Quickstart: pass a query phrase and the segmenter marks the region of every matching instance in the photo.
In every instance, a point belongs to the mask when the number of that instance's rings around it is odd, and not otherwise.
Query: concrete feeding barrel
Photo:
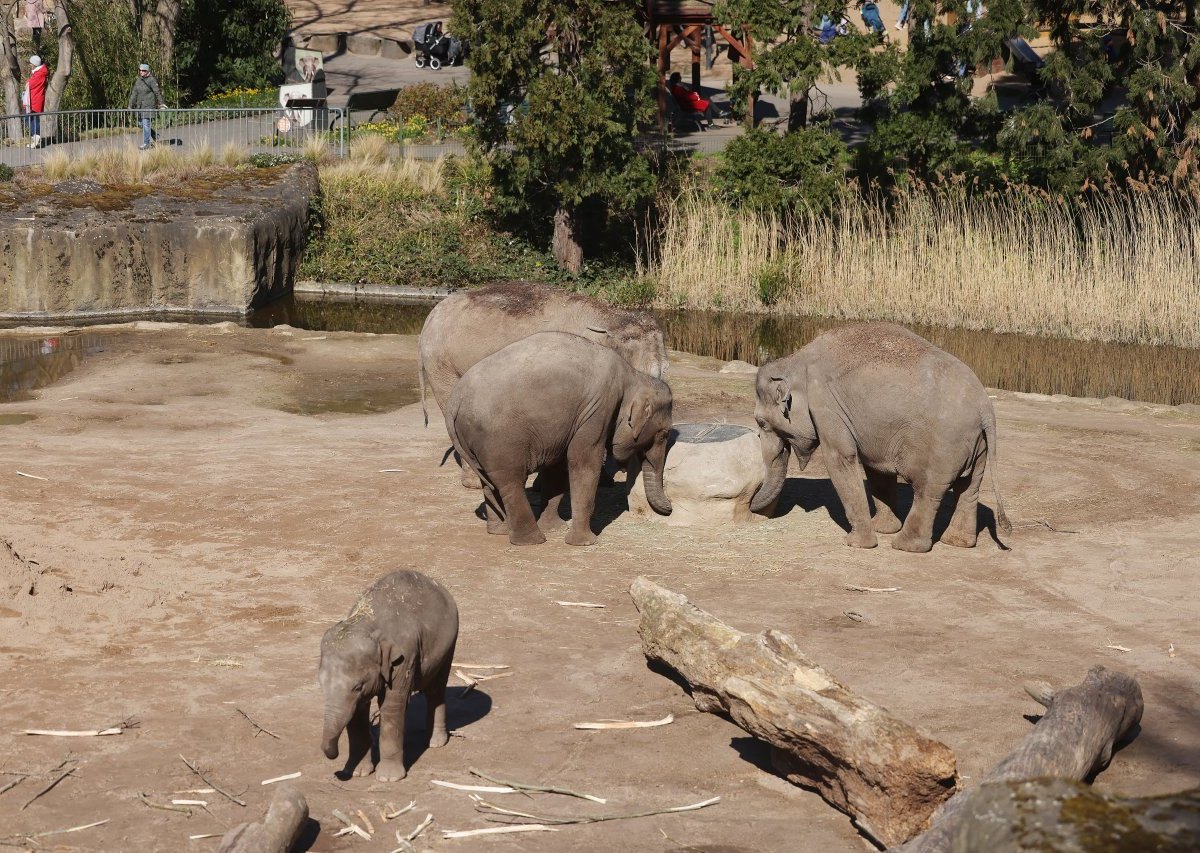
[[[682,526],[747,523],[767,516],[751,513],[749,502],[763,481],[763,465],[757,433],[753,429],[734,424],[684,423],[673,426],[664,475],[664,490],[674,506],[671,516],[660,516],[648,505],[640,473],[636,479],[628,496],[629,509],[635,516],[655,519],[667,524]]]

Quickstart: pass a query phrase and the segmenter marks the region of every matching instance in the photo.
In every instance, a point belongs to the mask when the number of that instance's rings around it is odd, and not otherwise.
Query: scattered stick
[[[559,787],[527,784],[498,779],[488,775],[474,768],[468,768],[468,772],[482,779],[520,791],[543,792],[564,795],[583,799],[605,805],[608,800],[591,795]]]
[[[242,800],[219,787],[202,773],[196,766],[180,754],[181,759],[190,770],[215,791],[239,806],[245,807],[246,803]]]
[[[855,622],[862,622],[865,618],[862,614],[855,611],[851,611],[847,610],[842,613],[848,618]]]
[[[15,732],[15,734],[34,736],[75,737],[90,737],[120,735],[124,730],[133,728],[138,725],[136,720],[128,719],[107,728],[96,730],[60,730],[26,729]]]
[[[489,670],[493,669],[506,670],[512,668],[508,665],[481,665],[455,662],[453,666],[465,669],[485,669]]]
[[[221,837],[221,834],[215,833],[208,834],[204,834],[190,835],[188,840],[197,840]]]
[[[638,721],[628,721],[606,720],[591,722],[575,723],[573,728],[587,730],[605,730],[646,728],[664,726],[674,722],[674,714],[670,714],[659,720],[642,722]]]
[[[504,672],[485,675],[476,674],[470,675],[456,669],[454,674],[466,684],[466,688],[461,695],[464,696],[472,690],[481,682],[489,680],[511,676],[513,672]]]
[[[1105,648],[1122,652],[1130,652],[1131,648],[1120,645],[1114,644],[1110,644],[1105,646]]]
[[[888,593],[901,591],[902,588],[898,587],[879,588],[875,587],[868,587],[850,584],[845,584],[845,590],[852,591],[870,593]]]
[[[32,479],[42,481],[48,481],[48,478],[40,476],[30,474],[20,471],[15,471],[16,475]]]
[[[607,605],[595,603],[562,601],[555,601],[556,604],[566,607],[575,607],[599,609],[605,609]]]
[[[19,811],[22,811],[39,798],[50,791],[68,776],[73,774],[75,770],[75,765],[64,770],[61,774],[56,777],[45,787],[23,805]],[[60,764],[60,767],[64,766]]]
[[[542,825],[565,825],[593,823],[616,820],[633,819],[650,816],[695,811],[720,803],[721,797],[717,796],[694,804],[636,812],[589,816],[569,816],[563,817],[543,816],[520,812],[496,806],[476,797],[476,808],[481,812],[512,816],[530,819]]]
[[[245,718],[248,722],[258,730],[255,736],[257,737],[257,733],[261,733],[266,734],[275,739],[281,739],[279,735],[266,729],[258,723],[247,714],[239,708],[234,709]]]
[[[393,810],[389,813],[381,809],[382,816],[385,821],[389,821],[402,815],[415,808],[416,803],[415,800],[410,802],[407,806],[397,810],[391,803],[388,803],[388,808]]]
[[[191,810],[183,807],[178,803],[174,805],[156,803],[152,801],[143,793],[137,793],[138,799],[145,805],[153,808],[185,814],[189,816],[192,814]]]
[[[364,829],[355,824],[352,824],[335,833],[334,832],[334,837],[340,837],[352,833],[357,835],[366,840],[371,840],[372,836],[367,833]]]
[[[174,799],[171,801],[173,805],[185,806],[189,805],[207,808],[208,804],[206,800],[182,799]]]
[[[361,808],[355,812],[364,825],[365,824],[367,832],[372,835],[375,833],[375,829],[369,818]]]
[[[292,773],[264,780],[260,784],[264,786],[301,777],[303,771],[298,771],[293,773]]]
[[[406,842],[411,842],[421,835],[424,831],[434,820],[433,816],[430,812],[423,821],[418,826],[402,839],[397,829],[397,839]]]
[[[106,824],[111,820],[106,818],[102,820],[88,824],[62,829],[45,831],[36,833],[21,834],[11,837],[16,838],[32,839],[45,837],[53,835],[63,834],[77,832]]]
[[[406,473],[406,469],[380,469],[377,473]]]
[[[186,794],[204,794],[215,793],[215,789],[211,788],[198,788],[194,789],[189,789],[176,791],[172,792],[173,795]]]
[[[517,789],[508,786],[500,787],[479,786],[473,785],[466,785],[438,780],[431,780],[431,784],[456,790],[472,792],[489,793],[497,794],[500,793],[518,793]]]
[[[0,787],[0,795],[15,787],[27,778],[26,776],[20,776],[20,777],[9,783],[3,787]]]
[[[1062,529],[1057,528],[1043,520],[1035,520],[1026,523],[1014,525],[1015,528],[1030,527],[1042,527],[1052,532],[1066,534],[1077,534],[1081,531],[1076,530]]]
[[[516,824],[504,826],[464,831],[455,831],[443,830],[444,839],[463,838],[484,835],[540,831],[558,831],[556,828],[540,824]]]

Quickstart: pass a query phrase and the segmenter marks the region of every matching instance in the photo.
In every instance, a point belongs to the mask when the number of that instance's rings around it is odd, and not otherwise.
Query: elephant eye
[[[756,421],[760,429],[766,429],[767,425],[766,421],[762,418],[758,417],[760,418],[756,418]]]
[[[357,693],[363,691],[364,684],[361,682],[353,686],[352,690]]]

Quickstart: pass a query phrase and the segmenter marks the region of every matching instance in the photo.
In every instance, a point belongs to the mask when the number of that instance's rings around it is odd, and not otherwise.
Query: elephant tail
[[[456,452],[460,460],[478,476],[484,487],[496,491],[494,485],[484,473],[480,464],[474,454],[470,452],[460,440],[457,433],[457,411],[453,411],[447,418],[447,424],[450,435],[452,446],[446,457],[443,457],[443,465],[450,452]]]
[[[999,490],[996,484],[995,468],[998,462],[998,453],[994,412],[990,417],[986,418],[984,428],[988,457],[987,469],[996,503],[996,518],[999,528],[1006,533],[1011,533],[1013,528],[1004,510]]]
[[[427,429],[429,422],[426,405],[426,377],[424,363],[423,353],[419,345],[418,348],[418,362],[417,369],[420,393],[420,397],[421,407],[424,421],[424,425]]]

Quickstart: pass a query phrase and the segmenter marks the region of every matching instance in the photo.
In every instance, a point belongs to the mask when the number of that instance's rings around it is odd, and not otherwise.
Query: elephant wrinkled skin
[[[663,490],[663,473],[672,412],[672,395],[666,383],[636,370],[610,349],[576,335],[546,331],[513,343],[472,366],[457,383],[444,409],[447,430],[457,451],[483,483],[489,532],[509,535],[512,544],[538,544],[546,540],[524,492],[528,473],[539,472],[545,502],[541,522],[546,530],[559,525],[559,503],[569,484],[572,504],[571,526],[564,539],[571,545],[590,545],[596,541],[590,525],[600,473],[607,449],[619,463],[641,458],[647,500],[656,511],[668,515],[672,508]]]
[[[898,533],[893,548],[921,553],[931,550],[934,518],[943,496],[951,489],[956,502],[951,522],[939,541],[963,548],[976,545],[978,495],[987,464],[997,459],[995,416],[990,399],[974,372],[959,360],[903,327],[887,323],[860,323],[825,332],[793,355],[760,366],[757,376],[755,413],[765,469],[764,481],[750,507],[759,511],[778,497],[785,480],[789,453],[794,453],[802,470],[818,447],[851,526],[846,544],[869,548],[877,544],[876,533]],[[914,502],[903,528],[894,511],[897,474],[913,486]],[[872,520],[858,464],[862,464],[877,508]],[[997,520],[1002,530],[1011,530],[1001,504],[993,473]]]
[[[418,340],[418,374],[424,411],[426,385],[443,413],[456,382],[472,365],[502,348],[535,333],[551,331],[568,332],[606,346],[621,355],[634,369],[660,379],[667,370],[668,361],[662,332],[652,314],[615,308],[593,297],[549,285],[521,282],[503,282],[453,294],[438,304],[427,317]],[[464,468],[463,485],[478,488],[480,483]]]
[[[346,771],[362,777],[375,770],[377,781],[388,782],[405,778],[403,751],[405,716],[410,694],[419,691],[426,697],[429,747],[441,747],[449,741],[445,721],[445,694],[458,633],[458,608],[444,586],[417,571],[396,571],[379,579],[361,595],[348,616],[328,630],[322,638],[319,679],[325,699],[322,749],[327,758],[337,759],[340,734],[346,729],[350,746]],[[370,707],[373,696],[379,700],[379,764],[376,769],[371,756]]]

